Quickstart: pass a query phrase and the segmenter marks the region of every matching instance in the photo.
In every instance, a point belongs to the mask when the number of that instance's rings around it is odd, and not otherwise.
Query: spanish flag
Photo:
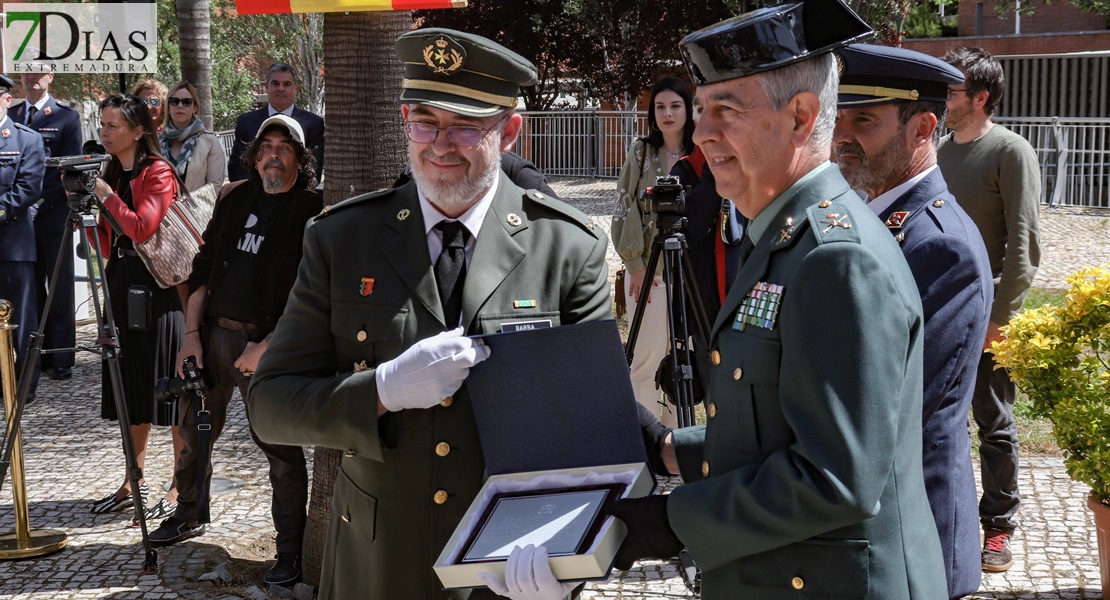
[[[469,0],[236,0],[236,9],[239,14],[270,14],[326,12],[351,12],[454,8],[465,8]]]

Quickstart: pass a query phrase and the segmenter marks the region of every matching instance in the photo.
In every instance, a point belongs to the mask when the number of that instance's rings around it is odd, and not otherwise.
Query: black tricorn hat
[[[804,0],[754,10],[689,34],[679,43],[682,54],[693,79],[698,86],[744,77],[786,66],[811,57],[830,52],[842,46],[865,39],[873,33],[873,29],[841,0]]]

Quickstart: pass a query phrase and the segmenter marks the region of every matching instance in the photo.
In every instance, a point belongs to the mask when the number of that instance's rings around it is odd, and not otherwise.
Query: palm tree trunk
[[[397,101],[401,92],[402,66],[394,54],[394,41],[413,26],[409,11],[376,13],[326,13],[323,40],[327,81],[324,96],[327,109],[324,114],[327,136],[326,151],[325,204],[330,205],[347,198],[393,184],[407,161],[406,144]],[[315,447],[312,489],[303,553],[303,576],[306,582],[319,586],[323,553],[335,481],[342,456],[340,451],[322,447]]]
[[[191,83],[196,87],[200,102],[200,118],[210,130],[213,125],[213,112],[211,74],[210,0],[176,0],[178,18],[180,55],[182,79]]]

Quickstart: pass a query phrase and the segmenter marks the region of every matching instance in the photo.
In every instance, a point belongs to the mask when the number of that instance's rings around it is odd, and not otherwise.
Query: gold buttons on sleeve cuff
[[[439,490],[434,493],[433,500],[436,504],[441,505],[445,503],[448,499],[448,495],[446,491],[442,490]]]
[[[721,361],[721,357],[719,351],[715,349],[711,353],[710,358],[713,365],[719,365]]]
[[[451,396],[447,396],[447,397],[443,399],[439,404],[443,407],[449,407],[452,405],[453,401],[453,397]]]
[[[447,456],[450,453],[451,449],[449,444],[445,442],[439,442],[435,447],[435,452],[438,456],[443,457]]]
[[[360,330],[356,335],[356,340],[361,343],[362,342],[366,341],[367,337],[367,334],[365,330]]]
[[[804,580],[800,577],[794,577],[791,581],[792,587],[796,590],[802,590],[804,587]]]
[[[356,452],[352,449],[348,449],[344,454],[344,456],[349,458],[354,457],[356,456]]]
[[[743,375],[743,370],[739,367],[735,369],[733,374],[734,380],[739,380],[741,379]]]
[[[707,411],[708,417],[712,419],[716,416],[717,410],[715,403],[710,402],[708,406]]]
[[[708,461],[703,461],[701,466],[701,470],[703,477],[708,477],[710,470],[710,466]]]

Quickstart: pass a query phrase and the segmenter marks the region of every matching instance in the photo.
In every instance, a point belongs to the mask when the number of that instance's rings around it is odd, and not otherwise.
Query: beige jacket
[[[191,192],[195,192],[203,186],[212,186],[212,198],[216,196],[226,180],[227,159],[221,144],[215,134],[207,131],[201,133],[188,163],[184,178],[186,188]]]
[[[611,234],[614,247],[629,272],[645,270],[651,244],[656,234],[654,215],[646,213],[646,203],[642,198],[643,192],[655,183],[656,177],[668,175],[666,168],[666,154],[662,147],[651,146],[638,139],[628,154],[621,171],[617,189],[617,206],[612,223]],[[661,260],[657,272],[661,270]]]

